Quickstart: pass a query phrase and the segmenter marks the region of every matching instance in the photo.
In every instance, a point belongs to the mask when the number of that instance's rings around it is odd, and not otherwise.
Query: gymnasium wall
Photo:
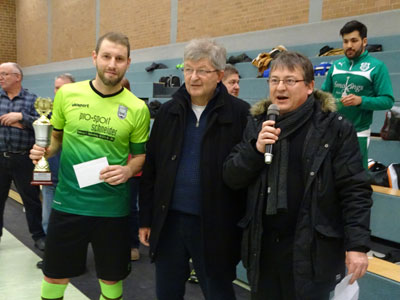
[[[171,45],[185,42],[198,36],[219,37],[308,24],[347,17],[400,9],[400,0],[290,0],[284,1],[250,0],[243,1],[233,0],[128,0],[70,0],[66,1],[48,0],[15,0],[16,10],[16,30],[17,34],[16,53],[17,61],[24,67],[89,57],[98,37],[109,31],[121,31],[129,37],[132,45],[132,50]],[[10,3],[15,1],[0,0],[0,3]]]
[[[17,57],[16,56],[16,21],[15,0],[0,0],[0,63],[5,62],[11,61],[15,61]]]

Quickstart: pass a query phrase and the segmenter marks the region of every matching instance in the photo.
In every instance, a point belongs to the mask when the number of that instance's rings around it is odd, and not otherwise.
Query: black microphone
[[[267,120],[271,120],[276,121],[276,120],[279,115],[279,107],[275,104],[270,104],[267,111]],[[264,153],[265,163],[267,164],[271,164],[273,156],[272,151],[272,144],[266,144],[265,147],[265,155]]]

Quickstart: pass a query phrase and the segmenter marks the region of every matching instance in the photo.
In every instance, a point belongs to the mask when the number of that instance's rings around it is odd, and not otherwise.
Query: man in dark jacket
[[[371,201],[371,190],[362,163],[356,134],[350,122],[334,112],[334,99],[328,94],[314,90],[313,66],[307,58],[298,53],[283,52],[272,63],[269,82],[270,100],[261,101],[251,109],[252,116],[247,125],[242,142],[236,146],[224,164],[224,180],[230,187],[238,189],[248,187],[246,215],[239,224],[244,228],[242,244],[242,261],[247,270],[252,290],[252,299],[328,299],[330,291],[343,278],[346,264],[349,274],[353,274],[350,283],[363,276],[368,266],[367,252],[369,248],[370,234],[369,226]],[[266,118],[266,112],[271,102],[279,107],[280,115],[276,122]],[[273,158],[271,164],[265,164],[263,155],[268,144],[273,144]]]
[[[214,42],[206,39],[192,40],[185,48],[184,57],[184,71],[185,84],[173,95],[173,99],[162,105],[155,119],[147,149],[140,191],[140,238],[143,244],[150,245],[150,255],[156,266],[156,291],[158,300],[173,299],[183,299],[185,291],[185,283],[189,275],[189,258],[191,258],[204,295],[206,299],[235,299],[232,283],[236,274],[236,266],[240,257],[240,241],[241,235],[237,223],[243,215],[245,202],[244,193],[233,191],[224,184],[222,178],[222,169],[224,160],[236,144],[240,142],[247,120],[249,104],[230,95],[221,81],[223,77],[226,58],[226,50]]]

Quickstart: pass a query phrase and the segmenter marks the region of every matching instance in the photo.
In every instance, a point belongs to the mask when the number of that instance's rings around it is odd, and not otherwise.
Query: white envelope
[[[358,300],[359,296],[359,286],[356,280],[351,286],[349,282],[352,276],[352,274],[348,274],[347,276],[343,278],[341,282],[336,285],[334,293],[334,298],[333,296],[332,300]]]
[[[100,179],[100,171],[104,168],[109,165],[106,156],[101,158],[97,159],[78,164],[73,166],[80,188],[84,188],[85,187],[103,182],[105,181]]]

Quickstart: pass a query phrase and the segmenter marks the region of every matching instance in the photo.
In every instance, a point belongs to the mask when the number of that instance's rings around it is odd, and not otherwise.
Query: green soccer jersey
[[[332,93],[337,101],[338,112],[343,115],[352,122],[357,132],[368,130],[372,122],[373,110],[384,110],[389,109],[393,106],[394,100],[392,88],[388,71],[384,63],[369,55],[366,49],[363,54],[354,59],[349,59],[345,57],[334,62],[328,73],[325,81],[322,86],[322,90]],[[362,103],[357,106],[343,106],[339,99],[349,94],[353,94],[362,97]]]
[[[55,130],[63,130],[62,152],[60,162],[59,181],[52,207],[60,211],[76,214],[90,216],[118,217],[129,215],[129,192],[127,184],[111,185],[104,182],[82,188],[79,187],[73,166],[77,164],[104,157],[108,160],[109,165],[125,165],[131,148],[135,154],[144,153],[144,144],[148,139],[150,119],[148,108],[144,102],[125,89],[111,95],[103,95],[95,89],[89,80],[77,83],[65,85],[58,91],[55,98],[51,122]]]

